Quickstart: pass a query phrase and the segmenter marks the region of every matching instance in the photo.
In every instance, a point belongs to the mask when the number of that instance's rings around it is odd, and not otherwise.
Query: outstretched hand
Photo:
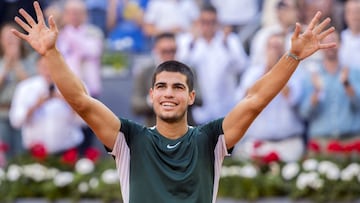
[[[19,12],[24,18],[26,21],[25,23],[20,17],[15,17],[15,21],[28,33],[26,34],[22,33],[17,30],[13,29],[12,31],[15,35],[24,40],[28,42],[33,48],[35,50],[41,55],[45,55],[48,51],[55,48],[56,41],[58,33],[58,29],[52,16],[49,17],[49,23],[50,27],[47,27],[44,17],[39,4],[36,0],[34,6],[36,13],[37,19],[37,23],[24,9],[20,9]]]
[[[325,30],[324,30],[329,24],[331,20],[328,18],[319,23],[321,15],[321,12],[317,12],[313,18],[304,32],[300,35],[301,29],[301,25],[297,22],[294,33],[291,39],[292,43],[291,47],[290,52],[295,55],[300,59],[303,59],[311,55],[315,52],[320,49],[324,49],[336,47],[336,43],[320,43],[326,36],[335,31],[335,27],[331,27]]]

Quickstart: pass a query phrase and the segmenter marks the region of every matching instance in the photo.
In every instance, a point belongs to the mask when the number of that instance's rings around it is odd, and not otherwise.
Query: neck
[[[172,122],[172,123],[164,121],[158,118],[157,121],[156,128],[159,133],[165,137],[173,140],[177,139],[181,137],[186,133],[188,129],[187,120],[181,120],[177,122]]]
[[[339,65],[337,60],[326,60],[325,58],[324,62],[324,66],[327,71],[331,73],[336,73],[338,69]]]
[[[354,29],[352,30],[351,31],[352,35],[356,36],[360,34],[360,30],[356,30]]]

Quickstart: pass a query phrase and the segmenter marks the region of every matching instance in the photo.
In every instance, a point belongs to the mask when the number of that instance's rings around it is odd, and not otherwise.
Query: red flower
[[[355,142],[354,140],[353,149],[353,150],[359,153],[360,153],[360,140],[356,140]]]
[[[312,151],[316,153],[319,153],[321,149],[320,148],[319,142],[318,144],[316,141],[312,140],[310,140],[308,144],[308,148],[311,152]]]
[[[94,162],[95,162],[99,159],[100,155],[100,151],[97,149],[93,147],[88,148],[85,152],[85,157],[93,161]]]
[[[0,152],[5,152],[9,150],[9,146],[5,143],[1,141],[0,142]]]
[[[63,154],[62,159],[63,162],[70,165],[74,165],[76,162],[78,158],[78,153],[76,149],[74,148],[69,150],[68,150]]]
[[[40,143],[37,143],[33,145],[30,148],[30,152],[33,157],[39,160],[44,160],[47,156],[47,151],[44,145]]]
[[[343,152],[344,150],[344,148],[339,141],[335,140],[331,141],[330,141],[327,146],[327,151],[332,153],[336,153]]]
[[[280,160],[279,156],[278,156],[277,152],[273,151],[269,153],[263,157],[262,156],[262,161],[267,164],[271,163],[272,162],[276,162]]]
[[[358,152],[359,154],[360,150],[360,140],[358,140],[348,143],[344,144],[343,148],[345,149],[343,150],[350,153],[351,152]]]

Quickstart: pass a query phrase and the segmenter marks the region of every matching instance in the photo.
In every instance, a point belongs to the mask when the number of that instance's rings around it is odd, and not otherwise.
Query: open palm
[[[331,48],[336,46],[336,43],[320,43],[324,38],[335,30],[335,28],[331,27],[325,30],[324,30],[329,24],[331,20],[328,18],[319,23],[321,15],[319,11],[311,21],[305,31],[300,35],[301,26],[297,23],[294,33],[292,37],[292,46],[290,52],[298,56],[301,60],[311,55],[318,50],[321,49]]]
[[[55,47],[57,37],[58,33],[58,30],[52,17],[49,18],[49,22],[50,28],[46,26],[45,20],[39,4],[36,0],[34,6],[36,13],[37,19],[37,23],[24,9],[20,9],[19,13],[23,16],[26,21],[25,23],[20,17],[15,17],[15,21],[28,33],[26,34],[21,33],[17,30],[13,30],[13,33],[20,38],[26,40],[33,48],[35,50],[41,55],[45,55],[47,51]]]

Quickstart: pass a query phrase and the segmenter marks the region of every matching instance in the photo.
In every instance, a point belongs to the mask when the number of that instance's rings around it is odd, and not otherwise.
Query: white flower
[[[118,176],[117,171],[114,169],[109,169],[105,171],[104,171],[101,176],[103,182],[107,183],[108,184],[117,184],[118,182],[119,177]]]
[[[286,180],[290,180],[294,178],[299,172],[300,171],[300,167],[298,163],[294,162],[293,163],[289,163],[285,165],[282,169],[281,173],[283,178]]]
[[[94,189],[95,187],[96,189],[99,185],[99,180],[96,178],[91,178],[89,181],[89,186]]]
[[[244,166],[240,169],[240,176],[248,178],[252,178],[256,177],[257,173],[257,169],[252,165],[250,164],[248,164]]]
[[[221,177],[236,176],[240,176],[241,167],[239,166],[231,166],[227,167],[222,167],[221,173]]]
[[[36,163],[35,164],[31,164],[23,166],[23,173],[25,177],[32,179],[37,182],[40,182],[46,180],[47,176],[47,168],[40,164]]]
[[[357,163],[351,163],[351,164],[346,167],[346,168],[341,171],[341,176],[340,174],[341,180],[346,181],[350,181],[359,174],[360,174],[360,165]]]
[[[7,179],[12,182],[15,182],[16,181],[21,177],[22,171],[21,167],[17,165],[11,165],[8,167],[7,174]]]
[[[324,175],[330,180],[338,180],[340,177],[340,170],[338,166],[334,163],[329,161],[321,161],[319,164],[318,169],[319,173]]]
[[[69,172],[59,172],[56,176],[55,174],[54,180],[54,184],[59,187],[64,187],[68,185],[73,181],[74,177],[73,173]]]
[[[58,169],[54,168],[51,168],[46,171],[46,175],[47,179],[54,179],[54,178],[60,171]]]
[[[317,169],[318,165],[318,161],[315,159],[308,159],[304,161],[302,165],[303,169],[306,171],[315,171]]]
[[[220,172],[220,176],[223,177],[228,177],[229,176],[229,172],[228,167],[223,166]]]
[[[76,171],[81,174],[86,175],[84,174],[89,174],[94,171],[95,165],[94,167],[94,163],[91,160],[86,158],[81,158],[83,159],[78,160],[75,166]]]
[[[298,187],[301,191],[302,190],[308,187],[315,189],[318,189],[322,187],[324,183],[324,181],[320,178],[318,173],[314,172],[309,172],[307,173],[301,173],[298,177],[296,183],[297,189]]]
[[[78,190],[82,193],[84,193],[88,192],[89,188],[88,184],[85,182],[81,182],[78,186]]]

